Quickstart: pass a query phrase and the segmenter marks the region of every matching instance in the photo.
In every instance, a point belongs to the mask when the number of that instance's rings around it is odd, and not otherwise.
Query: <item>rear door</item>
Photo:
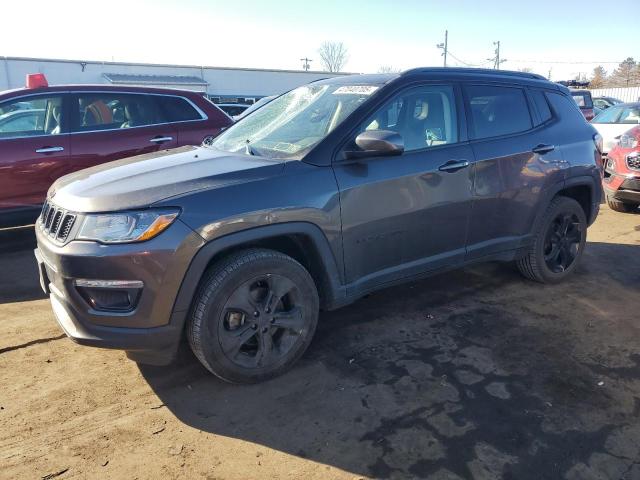
[[[30,95],[0,102],[0,210],[24,210],[36,208],[43,203],[47,190],[56,179],[65,173],[69,154],[69,136],[67,132],[65,98],[64,92]]]
[[[464,87],[466,108],[468,113],[471,140],[475,161],[474,168],[473,203],[467,248],[467,259],[474,259],[520,247],[531,229],[542,193],[548,184],[563,180],[560,131],[550,119],[543,123],[539,119],[537,112],[529,102],[526,88],[520,86],[489,84],[469,84]],[[543,98],[539,108],[550,109]]]
[[[74,92],[71,97],[71,168],[76,170],[127,157],[177,147],[177,129],[175,124],[165,122],[155,95],[112,91],[106,92]]]

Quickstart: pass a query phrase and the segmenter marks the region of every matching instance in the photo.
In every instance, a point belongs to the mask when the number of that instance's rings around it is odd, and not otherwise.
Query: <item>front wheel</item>
[[[304,267],[292,258],[279,252],[263,249],[251,249],[235,253],[210,268],[202,280],[187,327],[187,336],[193,352],[206,368],[222,379],[234,383],[255,383],[278,375],[286,371],[299,359],[310,343],[316,328],[319,310],[319,298],[313,279]]]
[[[525,256],[516,262],[518,268],[523,275],[529,279],[544,283],[556,283],[561,281],[577,267],[585,246],[587,225],[586,216],[580,204],[574,199],[560,196],[554,199],[545,212],[536,231],[533,243]]]
[[[616,199],[608,195],[606,197],[606,201],[609,208],[617,212],[626,213],[630,213],[634,211],[638,208],[638,204],[634,203],[624,202]]]

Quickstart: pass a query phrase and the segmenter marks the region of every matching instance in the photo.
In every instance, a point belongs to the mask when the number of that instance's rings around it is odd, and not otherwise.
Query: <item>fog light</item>
[[[75,280],[74,284],[78,292],[87,303],[95,310],[109,312],[125,312],[132,311],[136,306],[143,287],[143,281],[115,280]]]

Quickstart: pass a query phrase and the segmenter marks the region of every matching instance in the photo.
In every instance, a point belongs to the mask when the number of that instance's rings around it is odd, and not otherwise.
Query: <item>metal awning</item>
[[[195,76],[173,75],[139,75],[131,74],[103,73],[103,77],[110,83],[116,85],[122,85],[141,86],[167,88],[179,88],[187,90],[191,90],[201,92],[206,92],[209,83],[201,78]]]

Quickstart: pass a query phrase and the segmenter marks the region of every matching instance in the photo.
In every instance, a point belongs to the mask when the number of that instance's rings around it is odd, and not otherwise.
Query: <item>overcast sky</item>
[[[518,0],[398,0],[394,1],[356,0],[285,0],[281,1],[233,0],[125,1],[121,0],[89,1],[42,0],[10,1],[2,5],[3,19],[0,23],[0,55],[57,58],[288,69],[300,69],[305,56],[313,59],[312,69],[321,69],[317,49],[323,41],[343,41],[350,52],[345,70],[352,72],[376,72],[383,64],[399,69],[443,64],[436,44],[443,41],[445,28],[449,30],[450,65],[488,65],[487,59],[493,56],[494,41],[501,40],[503,58],[508,59],[501,68],[516,69],[527,67],[547,77],[550,69],[553,80],[573,78],[581,71],[589,75],[600,62],[610,71],[628,55],[640,60],[640,44],[637,25],[625,24],[624,17],[637,17],[639,0],[616,0],[609,3],[591,0],[572,2],[553,0],[522,1]],[[608,27],[608,19],[617,24]]]

